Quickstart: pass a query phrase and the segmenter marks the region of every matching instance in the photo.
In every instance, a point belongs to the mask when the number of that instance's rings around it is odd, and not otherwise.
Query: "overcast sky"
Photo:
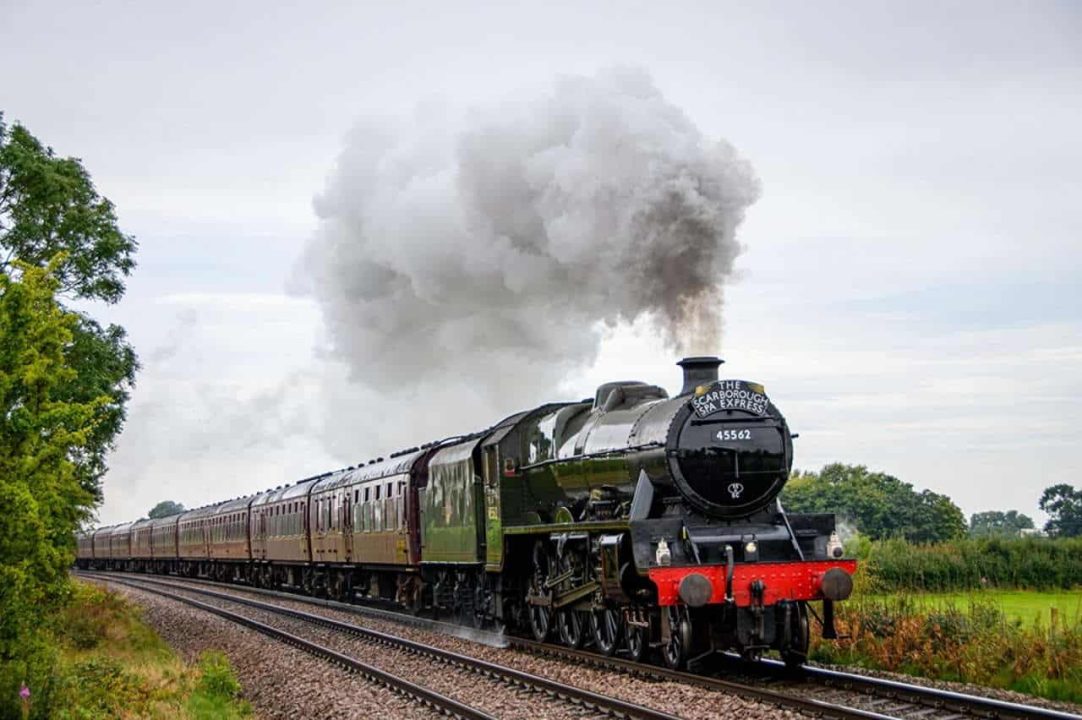
[[[1082,141],[1082,6],[1075,2],[615,3],[0,2],[0,109],[63,154],[81,156],[101,192],[116,203],[123,227],[140,240],[139,264],[121,304],[93,312],[127,327],[144,365],[105,488],[101,522],[131,520],[164,498],[193,506],[258,490],[396,449],[350,433],[365,401],[329,355],[319,305],[297,289],[298,258],[318,226],[313,206],[352,127],[366,117],[416,114],[444,104],[466,107],[547,84],[563,74],[590,75],[615,66],[640,67],[707,137],[728,140],[754,167],[763,191],[739,230],[738,280],[725,291],[724,374],[763,382],[797,433],[797,466],[812,469],[832,461],[864,464],[951,497],[967,512],[1013,508],[1034,516],[1041,489],[1058,481],[1080,485],[1082,408]],[[583,398],[602,380],[635,377],[679,390],[679,372],[655,332],[641,325],[609,331],[596,364],[554,388],[537,388],[538,401]],[[453,412],[411,401],[379,420],[400,430],[379,438],[407,438],[454,422]]]

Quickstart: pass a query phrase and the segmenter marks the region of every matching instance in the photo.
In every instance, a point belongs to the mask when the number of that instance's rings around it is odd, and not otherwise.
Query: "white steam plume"
[[[430,377],[469,383],[489,394],[559,380],[568,369],[590,363],[596,356],[603,326],[650,318],[665,344],[679,354],[719,351],[723,286],[741,249],[734,236],[746,208],[758,197],[758,183],[749,164],[725,141],[708,141],[683,113],[664,99],[644,72],[619,70],[588,77],[563,77],[537,97],[504,102],[456,116],[430,108],[395,124],[364,122],[352,132],[316,208],[322,224],[306,251],[304,269],[323,310],[334,354],[348,361],[353,376],[372,388],[401,388],[404,382]]]

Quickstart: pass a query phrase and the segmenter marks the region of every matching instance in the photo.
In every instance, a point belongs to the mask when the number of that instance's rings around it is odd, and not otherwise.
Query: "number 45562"
[[[716,433],[716,438],[720,441],[732,441],[751,440],[751,433],[750,429],[728,429],[726,430],[721,430]]]

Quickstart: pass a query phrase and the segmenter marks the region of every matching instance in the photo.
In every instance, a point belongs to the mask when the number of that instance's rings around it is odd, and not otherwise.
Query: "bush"
[[[867,575],[869,587],[873,592],[889,592],[907,590],[919,590],[943,592],[978,589],[988,587],[1051,590],[1082,586],[1082,538],[1061,539],[1045,538],[968,538],[933,544],[912,544],[903,540],[851,543],[852,547],[865,562],[861,571]]]
[[[229,699],[238,698],[241,692],[241,686],[235,675],[228,657],[221,652],[213,651],[207,651],[201,655],[199,664],[201,675],[198,685],[198,690],[204,694]]]
[[[57,690],[55,670],[58,659],[58,649],[43,636],[39,635],[30,639],[26,639],[20,649],[18,657],[8,660],[0,660],[0,713],[0,719],[21,717],[19,694],[20,687],[24,682],[32,691],[31,704],[32,718],[49,718],[53,716],[47,711],[54,701]]]
[[[118,660],[107,657],[97,656],[72,665],[62,680],[62,694],[64,701],[54,712],[56,717],[62,720],[68,718],[83,720],[105,720],[119,717],[125,712],[137,717],[146,715],[148,704],[151,700],[141,679],[127,671]]]
[[[95,586],[81,583],[73,583],[72,601],[59,614],[55,626],[57,638],[66,646],[78,651],[90,650],[100,645],[111,633],[115,635],[126,627],[126,621],[131,614],[131,609],[118,594],[105,591]]]
[[[221,652],[209,651],[202,654],[199,662],[200,676],[195,691],[191,696],[186,708],[193,718],[211,720],[221,720],[244,717],[250,714],[250,706],[240,698],[241,686],[235,675],[229,659]]]

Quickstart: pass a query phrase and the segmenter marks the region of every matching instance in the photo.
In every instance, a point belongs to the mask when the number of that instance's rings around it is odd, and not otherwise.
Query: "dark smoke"
[[[719,351],[723,288],[741,249],[734,232],[759,191],[752,169],[726,141],[708,141],[679,109],[666,102],[645,72],[612,70],[593,77],[564,77],[534,98],[510,100],[458,115],[429,108],[395,124],[364,122],[352,132],[325,189],[315,202],[321,228],[307,248],[304,266],[310,288],[322,306],[333,354],[347,361],[353,376],[373,388],[398,387],[427,376],[479,383],[486,392],[499,393],[559,380],[565,371],[594,361],[604,327],[647,319],[655,324],[663,342],[677,354]]]

